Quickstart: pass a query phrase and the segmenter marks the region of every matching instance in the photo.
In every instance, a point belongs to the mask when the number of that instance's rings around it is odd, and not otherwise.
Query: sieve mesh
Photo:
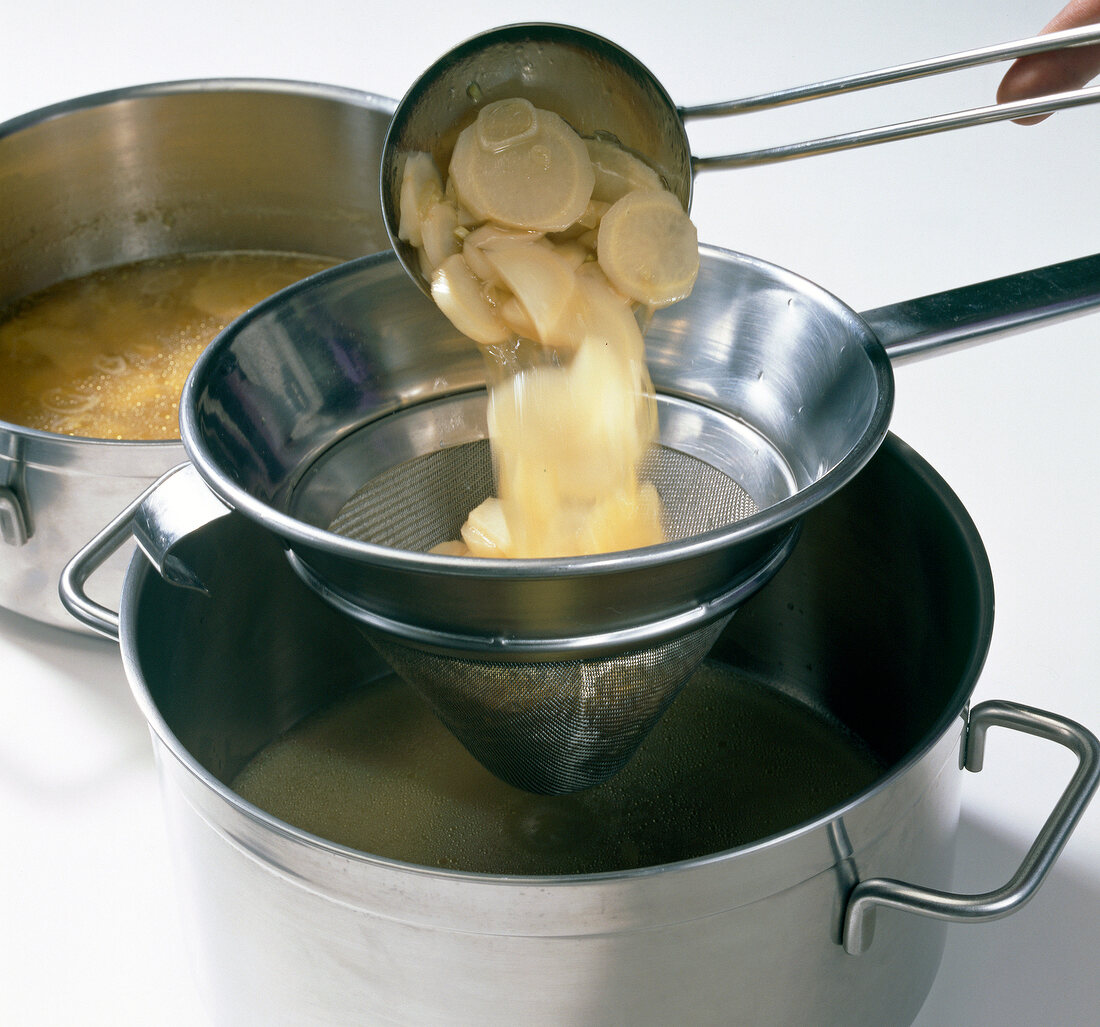
[[[345,502],[330,524],[328,529],[345,537],[399,549],[425,552],[442,541],[457,539],[469,512],[494,491],[493,469],[489,441],[484,439],[452,446],[406,460],[372,477]],[[654,446],[642,467],[642,477],[654,483],[665,510],[665,533],[670,541],[677,541],[736,522],[758,511],[754,500],[732,478],[700,459],[665,445]]]
[[[481,652],[459,655],[413,644],[373,627],[365,629],[384,659],[429,701],[442,722],[484,766],[511,785],[533,792],[564,795],[609,779],[626,762],[704,658],[730,616],[726,614],[637,649],[575,660],[564,653],[534,657],[487,657]],[[412,457],[376,473],[346,501],[329,526],[333,532],[363,542],[422,552],[441,542],[456,539],[469,511],[493,492],[493,466],[488,440],[480,439]],[[750,496],[731,477],[693,456],[664,445],[654,447],[642,475],[654,483],[666,511],[665,531],[672,542],[742,520],[758,509]]]
[[[727,621],[727,616],[661,644],[597,659],[533,662],[469,660],[427,652],[372,632],[372,642],[395,671],[427,698],[440,720],[488,770],[515,787],[543,794],[566,794],[600,783],[621,769],[708,653]]]

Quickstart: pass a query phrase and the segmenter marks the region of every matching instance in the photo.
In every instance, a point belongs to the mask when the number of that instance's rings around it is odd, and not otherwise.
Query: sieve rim
[[[709,597],[686,609],[678,609],[672,615],[611,630],[563,637],[559,634],[513,636],[490,632],[475,634],[432,627],[388,617],[364,605],[362,599],[319,574],[294,551],[286,556],[295,573],[334,608],[373,630],[421,650],[443,656],[506,662],[526,661],[553,662],[600,658],[656,645],[704,627],[732,613],[775,575],[794,549],[801,532],[801,523],[794,523],[775,547],[763,555],[746,573],[735,578],[728,590]]]
[[[295,296],[372,268],[399,264],[396,255],[386,251],[351,260],[316,273],[264,299],[219,333],[195,362],[183,388],[179,407],[181,439],[185,451],[209,489],[222,501],[287,541],[331,556],[388,569],[482,579],[596,575],[698,559],[787,526],[846,484],[863,468],[877,450],[888,432],[894,397],[894,378],[888,355],[861,317],[843,302],[801,276],[764,260],[714,245],[700,244],[700,257],[764,268],[789,280],[791,284],[829,297],[865,328],[863,350],[876,383],[876,401],[865,429],[835,464],[790,495],[740,520],[682,539],[629,550],[579,556],[493,559],[402,550],[354,539],[311,525],[256,497],[233,480],[204,442],[198,411],[200,392],[210,368],[236,335]],[[656,387],[657,395],[682,400],[684,394]],[[307,472],[320,453],[308,465],[297,467],[297,479]],[[691,396],[691,402],[707,407],[706,397]]]
[[[601,636],[684,615],[752,578],[755,565],[777,550],[799,519],[859,473],[885,437],[893,398],[893,378],[887,354],[863,319],[826,290],[766,261],[706,245],[697,290],[700,314],[692,306],[650,335],[647,355],[659,399],[688,402],[740,421],[771,446],[773,429],[791,434],[775,445],[790,472],[790,494],[775,493],[769,504],[741,520],[651,547],[585,556],[491,560],[393,548],[340,535],[301,518],[292,501],[308,475],[345,440],[377,418],[485,384],[464,367],[451,379],[428,380],[424,389],[381,391],[381,403],[368,396],[366,407],[335,399],[334,417],[320,407],[304,407],[315,420],[302,424],[291,401],[286,419],[276,404],[270,427],[286,434],[287,458],[267,466],[265,408],[252,406],[245,422],[234,421],[235,385],[225,379],[240,374],[247,390],[250,371],[238,357],[266,367],[256,395],[282,388],[281,360],[264,365],[273,338],[317,362],[317,374],[326,374],[329,349],[321,351],[305,324],[336,324],[353,346],[361,336],[370,354],[380,354],[413,323],[461,345],[453,328],[414,287],[391,252],[373,254],[318,273],[261,302],[217,336],[193,367],[181,397],[181,440],[202,481],[221,501],[278,538],[298,569],[308,564],[318,594],[333,599],[337,589],[360,611],[429,630],[434,640],[455,630],[475,635],[483,652],[486,637],[550,640],[548,650],[580,635],[595,645]],[[795,325],[821,319],[838,334],[837,344],[825,343],[825,360],[847,349],[843,365],[858,373],[863,391],[857,411],[841,405],[829,450],[818,450],[799,412],[780,401],[773,411],[779,423],[757,424],[725,396],[745,367],[731,345],[739,304],[752,312],[761,299],[782,319],[794,307]],[[695,316],[705,339],[713,337],[719,346],[713,359],[692,363]],[[360,395],[340,370],[336,377],[349,397]],[[324,378],[316,395],[328,402]],[[793,335],[793,355],[797,358],[800,335]],[[753,381],[760,364],[750,363]],[[675,450],[677,438],[663,440]]]

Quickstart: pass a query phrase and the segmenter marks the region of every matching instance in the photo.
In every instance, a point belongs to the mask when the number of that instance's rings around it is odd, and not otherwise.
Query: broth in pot
[[[659,865],[719,852],[778,834],[841,803],[879,779],[885,767],[868,746],[834,720],[772,686],[714,660],[701,667],[627,766],[604,784],[562,796],[535,795],[511,787],[489,773],[465,751],[416,692],[394,676],[348,694],[304,720],[259,752],[231,782],[240,796],[294,826],[355,849],[414,864],[490,874],[546,875],[599,873]]]
[[[269,295],[339,261],[311,255],[244,251],[176,255],[117,266],[65,281],[21,299],[0,316],[0,419],[35,429],[65,435],[105,439],[146,440],[177,439],[179,395],[192,365],[207,344],[236,317]]]

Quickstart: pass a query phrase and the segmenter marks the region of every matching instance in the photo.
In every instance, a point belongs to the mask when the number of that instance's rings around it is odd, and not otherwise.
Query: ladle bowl
[[[540,22],[499,27],[472,37],[438,58],[416,81],[397,106],[383,149],[380,178],[383,213],[390,242],[408,274],[425,293],[431,291],[412,246],[399,238],[400,194],[405,155],[419,150],[431,153],[438,167],[446,170],[456,137],[486,103],[518,96],[559,114],[582,136],[607,135],[646,160],[689,211],[694,172],[769,163],[1037,114],[1100,101],[1100,86],[984,107],[744,153],[693,157],[685,120],[742,114],[1036,53],[1100,43],[1100,26],[1087,26],[735,100],[694,107],[678,107],[653,73],[633,55],[604,37],[570,26]]]
[[[446,169],[457,134],[474,119],[480,106],[519,95],[544,108],[553,110],[582,135],[611,134],[626,148],[644,156],[686,208],[690,207],[692,182],[690,147],[683,122],[673,101],[656,77],[627,51],[601,36],[564,25],[523,24],[503,27],[473,37],[445,54],[420,76],[397,107],[384,144],[380,179],[383,213],[392,246],[411,277],[424,291],[429,291],[412,246],[398,237],[401,183],[405,154],[416,151],[431,152],[438,166]]]

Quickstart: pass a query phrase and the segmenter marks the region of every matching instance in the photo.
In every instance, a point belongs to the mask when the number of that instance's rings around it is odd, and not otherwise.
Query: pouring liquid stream
[[[456,140],[445,185],[430,153],[407,154],[402,181],[400,238],[414,246],[435,302],[456,327],[481,347],[490,373],[489,436],[492,443],[498,493],[472,510],[458,539],[435,549],[449,555],[544,557],[582,555],[643,547],[665,541],[660,501],[652,484],[641,479],[640,466],[656,439],[656,397],[646,368],[641,326],[651,312],[689,294],[699,267],[697,235],[681,206],[644,162],[604,138],[581,138],[556,114],[515,98],[487,104]]]

